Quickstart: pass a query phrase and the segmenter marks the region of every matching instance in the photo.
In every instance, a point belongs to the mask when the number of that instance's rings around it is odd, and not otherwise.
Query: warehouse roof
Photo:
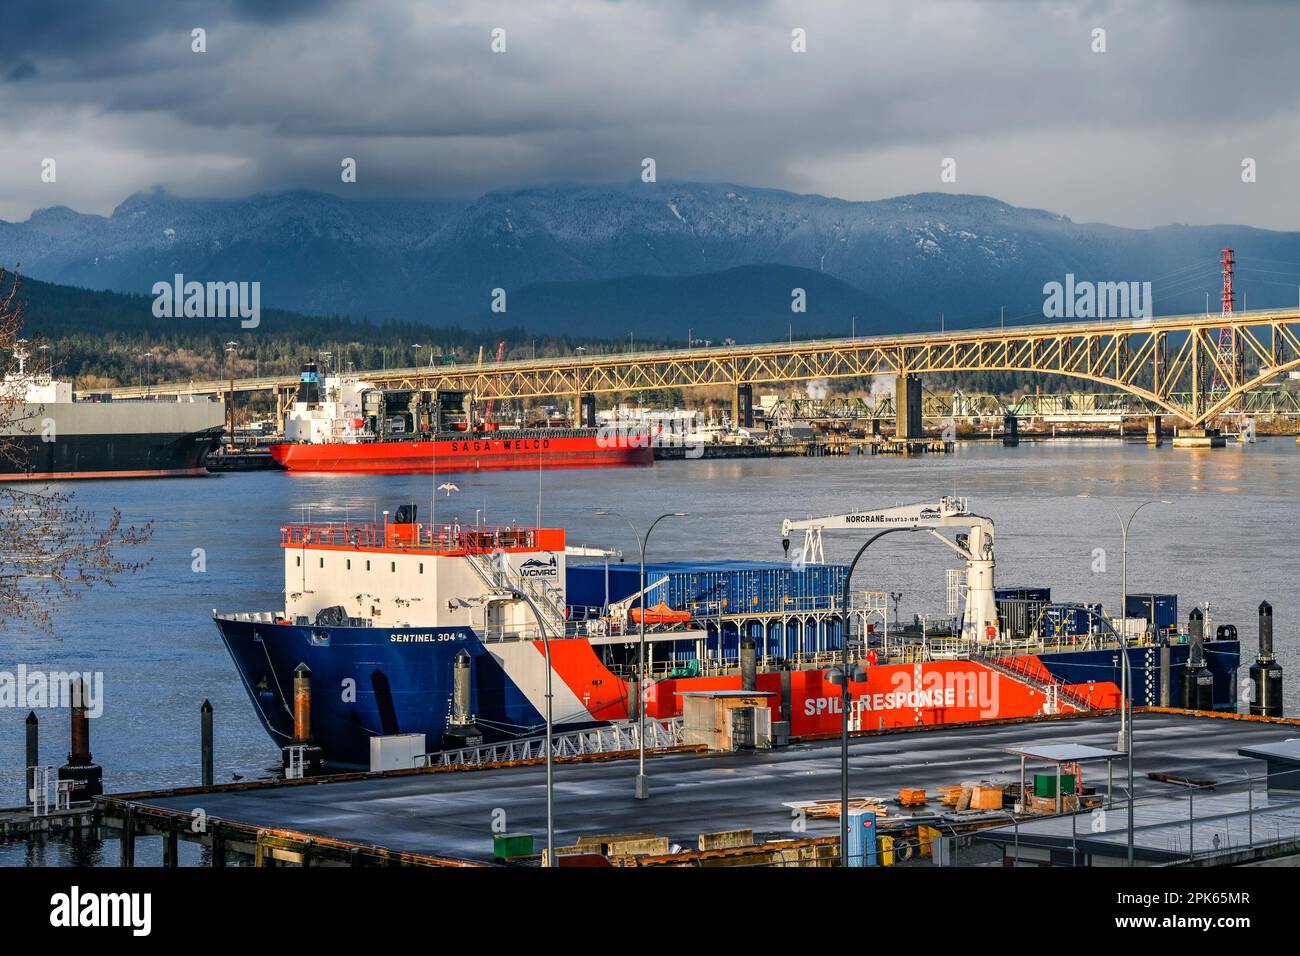
[[[1240,748],[1238,753],[1243,756],[1260,759],[1271,760],[1295,760],[1300,761],[1300,738],[1290,738],[1284,741],[1260,744]]]
[[[1045,742],[1038,744],[1002,748],[1004,752],[1031,759],[1054,763],[1071,763],[1110,759],[1123,756],[1123,752],[1078,744]]]
[[[1194,856],[1207,860],[1256,847],[1293,844],[1300,835],[1300,801],[1258,791],[1225,793],[1202,790],[1190,797],[1186,794],[1139,797],[1134,806],[1134,858],[1163,864],[1185,861]],[[979,832],[974,839],[1004,846],[1032,847],[1075,852],[1081,855],[1120,859],[1127,855],[1128,835],[1126,805],[1121,802],[1108,811],[1072,814],[1021,821],[1015,826],[1004,826]]]

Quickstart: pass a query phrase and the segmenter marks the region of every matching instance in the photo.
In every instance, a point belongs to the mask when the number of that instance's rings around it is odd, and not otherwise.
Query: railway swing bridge
[[[1256,400],[1248,398],[1289,370],[1300,368],[1300,310],[1266,310],[1013,327],[640,352],[360,372],[366,381],[383,388],[466,391],[481,401],[571,398],[586,424],[594,424],[595,397],[662,389],[731,388],[734,421],[752,424],[753,387],[847,379],[891,377],[897,434],[919,438],[924,414],[921,383],[925,375],[980,372],[1014,372],[1059,375],[1128,396],[1130,414],[1167,415],[1188,428],[1204,427]],[[114,389],[114,398],[275,391],[285,408],[298,384],[296,375],[226,381],[218,380]]]

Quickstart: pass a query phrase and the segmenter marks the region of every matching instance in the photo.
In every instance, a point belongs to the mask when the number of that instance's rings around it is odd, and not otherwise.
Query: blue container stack
[[[648,606],[663,603],[676,610],[690,610],[697,618],[741,614],[775,614],[784,612],[834,609],[841,595],[846,569],[844,565],[810,564],[796,571],[786,562],[737,561],[733,562],[676,562],[647,564],[646,583],[653,586],[643,601]],[[567,571],[568,604],[573,607],[602,607],[606,600],[606,566],[570,564]],[[628,563],[608,567],[609,602],[620,601],[639,590],[640,565]]]
[[[1090,632],[1092,625],[1101,618],[1101,604],[1074,605],[1050,604],[1043,609],[1042,622],[1042,634],[1052,636],[1065,636],[1074,637],[1086,635]]]
[[[1046,604],[1051,602],[1051,587],[1022,587],[1005,587],[995,589],[995,600],[1015,600],[1041,603]]]
[[[1126,598],[1125,617],[1145,619],[1156,634],[1176,634],[1178,626],[1178,603],[1176,594],[1128,594]]]

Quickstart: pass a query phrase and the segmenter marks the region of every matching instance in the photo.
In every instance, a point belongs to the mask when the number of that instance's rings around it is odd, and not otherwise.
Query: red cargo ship
[[[629,442],[605,442],[596,429],[520,429],[490,432],[440,434],[429,440],[362,440],[347,442],[274,444],[269,448],[274,460],[287,470],[380,473],[435,473],[486,470],[616,467],[652,464],[653,451],[648,442],[638,447],[627,447]]]
[[[618,467],[652,464],[653,452],[648,436],[620,432],[608,436],[594,428],[514,428],[483,424],[475,417],[472,397],[463,392],[379,389],[353,376],[328,376],[322,384],[314,363],[303,367],[298,394],[284,421],[285,441],[270,446],[271,455],[280,466],[291,471],[384,473],[442,473],[486,470]]]

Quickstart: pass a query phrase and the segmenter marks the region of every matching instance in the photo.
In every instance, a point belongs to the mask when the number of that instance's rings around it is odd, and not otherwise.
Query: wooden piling
[[[213,785],[213,709],[209,700],[205,699],[200,710],[201,736],[201,772],[202,786],[209,787]]]
[[[124,868],[130,868],[134,866],[135,846],[135,839],[133,814],[129,807],[124,816],[120,840],[120,865]]]

